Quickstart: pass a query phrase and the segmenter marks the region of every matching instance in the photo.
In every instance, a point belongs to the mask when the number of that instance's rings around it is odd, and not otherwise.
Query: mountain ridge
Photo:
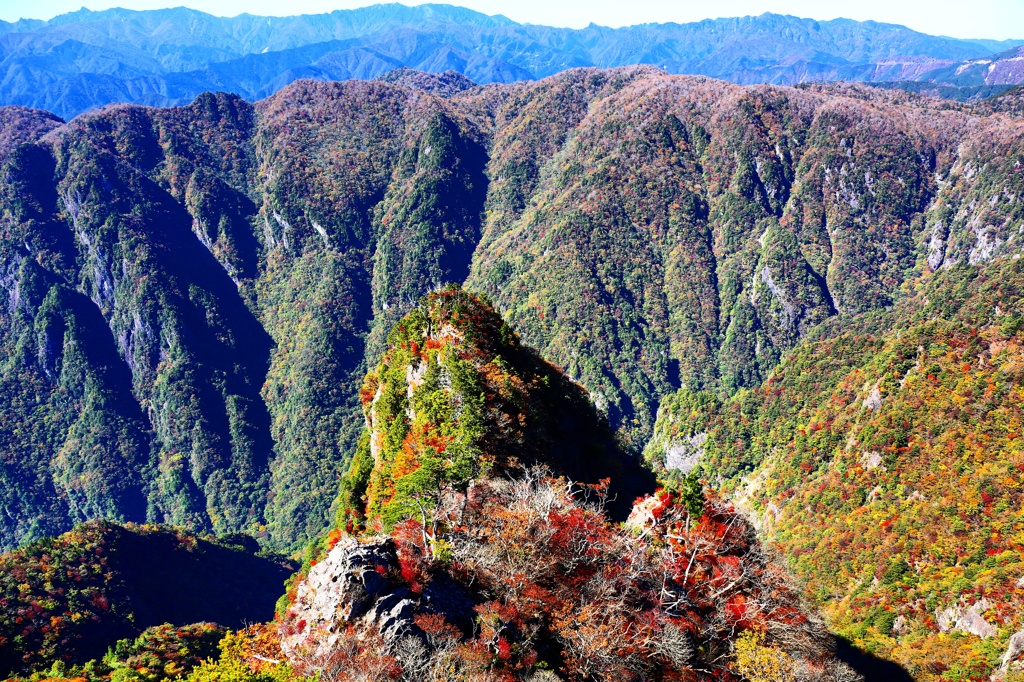
[[[552,448],[567,456],[566,473],[587,482],[589,456],[558,405],[572,404],[575,422],[613,458],[634,457],[651,436],[682,436],[649,460],[686,463],[716,447],[707,481],[728,490],[768,461],[754,506],[779,508],[776,540],[819,604],[838,597],[838,625],[856,644],[904,661],[921,680],[988,675],[1022,623],[1004,611],[1019,602],[1017,494],[1019,335],[1020,258],[1024,247],[1024,124],[1017,90],[977,105],[943,101],[856,84],[742,85],[644,67],[569,70],[543,80],[474,86],[461,76],[398,71],[389,80],[296,81],[254,104],[227,93],[205,93],[181,108],[111,105],[66,122],[39,110],[0,108],[0,542],[10,548],[96,518],[169,523],[219,535],[250,532],[265,546],[295,552],[312,540],[312,551],[352,524],[399,528],[431,467],[486,449],[549,418]],[[665,417],[678,408],[695,425],[699,408],[718,405],[736,420],[703,441]],[[951,536],[924,553],[901,533],[929,513]],[[482,435],[470,421],[481,389],[493,393],[490,433]],[[963,666],[943,668],[936,652],[948,644],[963,654]],[[861,538],[874,538],[893,557],[857,554]],[[974,410],[987,410],[976,434],[957,425]],[[684,499],[698,482],[662,474]],[[480,333],[462,329],[450,312],[485,323]],[[970,493],[938,505],[949,482]],[[957,481],[930,472],[931,462],[961,474]],[[348,495],[331,504],[346,470]],[[807,420],[800,401],[819,406]]]
[[[944,64],[983,58],[1019,43],[964,40],[930,36],[896,25],[842,19],[819,21],[775,14],[710,20],[685,24],[648,24],[614,29],[593,25],[577,30],[518,23],[448,5],[376,5],[366,8],[292,17],[217,17],[184,8],[140,11],[112,10],[62,15],[47,22],[9,23],[0,28],[0,63],[7,73],[0,85],[0,102],[51,109],[67,118],[89,108],[116,101],[158,105],[185,104],[203,91],[226,88],[249,99],[259,99],[297,78],[373,78],[400,66],[438,72],[452,67],[479,83],[540,79],[565,69],[580,67],[617,67],[643,63],[656,65],[671,73],[697,73],[744,83],[770,82],[783,84],[814,80],[906,80],[913,70],[878,67],[888,60],[926,57]]]
[[[585,387],[614,427],[638,450],[654,425],[658,400],[680,386],[729,390],[757,385],[812,326],[838,313],[885,307],[913,268],[1008,257],[1020,246],[1012,227],[1019,204],[988,200],[989,186],[1012,190],[1015,118],[861,86],[748,87],[636,67],[607,71],[580,69],[541,81],[470,88],[438,97],[401,84],[299,81],[254,106],[232,95],[206,94],[184,108],[159,109],[120,104],[61,124],[38,112],[5,109],[6,135],[27,143],[9,148],[0,190],[6,219],[2,250],[5,379],[11,387],[0,433],[13,454],[4,541],[11,544],[63,530],[102,511],[125,520],[161,520],[219,532],[247,530],[282,548],[316,535],[326,522],[335,484],[362,430],[357,385],[378,361],[386,332],[424,292],[453,280],[487,294],[523,340]],[[108,510],[115,489],[147,502]]]

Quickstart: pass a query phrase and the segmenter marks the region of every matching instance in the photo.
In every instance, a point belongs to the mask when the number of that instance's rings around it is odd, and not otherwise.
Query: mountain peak
[[[619,449],[606,421],[596,412],[584,390],[522,344],[489,303],[455,286],[432,292],[394,326],[387,338],[387,348],[377,368],[368,374],[359,393],[367,426],[345,482],[339,508],[353,520],[364,521],[381,518],[389,528],[414,512],[413,499],[432,485],[464,486],[479,476],[499,476],[533,465],[542,464],[582,482],[597,483],[600,479],[613,477],[613,487],[627,503],[653,484],[635,458]],[[628,504],[618,504],[619,512],[628,513]]]
[[[405,67],[399,67],[376,78],[380,81],[424,91],[441,96],[450,96],[467,90],[476,87],[476,83],[457,71],[449,69],[441,73],[430,73]]]

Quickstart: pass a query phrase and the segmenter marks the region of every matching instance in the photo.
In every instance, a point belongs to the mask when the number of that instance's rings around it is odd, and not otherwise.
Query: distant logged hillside
[[[0,103],[47,109],[66,118],[107,103],[124,102],[161,106],[185,104],[206,90],[233,92],[251,101],[268,96],[299,78],[325,80],[372,79],[402,66],[435,73],[453,70],[480,84],[540,79],[570,68],[652,65],[671,73],[701,74],[744,84],[761,83],[792,84],[811,81],[936,82],[961,99],[976,96],[975,86],[1003,87],[1023,81],[1014,53],[1021,41],[962,40],[924,35],[901,26],[841,19],[822,21],[770,14],[678,24],[650,24],[614,29],[594,25],[578,30],[523,24],[449,5],[404,6],[389,4],[323,14],[285,17],[240,16],[223,18],[184,8],[140,12],[120,9],[92,12],[85,9],[46,21],[0,22]]]

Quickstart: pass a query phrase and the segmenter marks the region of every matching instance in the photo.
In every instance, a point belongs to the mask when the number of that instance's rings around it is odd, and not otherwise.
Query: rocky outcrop
[[[367,624],[377,626],[385,636],[386,641],[393,642],[406,636],[418,634],[418,630],[413,619],[418,602],[413,598],[413,593],[407,589],[402,588],[387,594],[376,601],[367,614],[365,620]]]
[[[290,658],[317,656],[331,650],[350,626],[360,629],[377,629],[386,642],[394,644],[407,637],[422,638],[423,633],[414,621],[418,613],[440,613],[449,622],[468,632],[472,627],[476,600],[462,587],[443,574],[434,576],[424,588],[415,592],[397,577],[401,571],[395,543],[389,536],[378,536],[360,540],[344,538],[312,567],[298,586],[294,602],[288,613],[282,632],[282,651]]]
[[[995,636],[998,632],[997,627],[984,619],[983,615],[993,604],[984,598],[967,607],[961,606],[952,606],[936,612],[936,619],[941,632],[958,631],[975,635],[984,639]]]
[[[871,411],[877,411],[881,408],[883,401],[879,383],[876,383],[872,388],[868,396],[862,402],[863,407]]]
[[[322,650],[331,649],[346,626],[364,619],[379,626],[384,633],[399,635],[415,627],[408,605],[408,589],[394,590],[386,577],[389,571],[397,570],[398,561],[394,542],[388,537],[370,539],[363,544],[349,537],[338,543],[320,562],[313,566],[298,587],[294,604],[289,613],[292,632],[283,634],[282,649],[289,656],[307,649]]]
[[[1024,629],[1015,633],[1009,638],[1006,651],[1001,659],[1000,664],[992,678],[994,680],[1002,679],[1010,669],[1011,664],[1019,663],[1013,667],[1018,668],[1020,659],[1024,656]]]
[[[695,468],[704,454],[704,446],[707,440],[707,432],[701,432],[692,435],[670,446],[667,451],[665,465],[667,469],[674,470],[687,474]]]
[[[651,496],[639,501],[633,506],[633,509],[625,523],[625,527],[639,534],[646,535],[651,527],[655,525],[657,521],[656,511],[662,506],[661,500],[655,496]]]
[[[871,451],[869,452],[864,452],[861,457],[861,465],[865,470],[869,470],[877,468],[881,466],[883,459],[881,454],[877,451]],[[882,468],[883,472],[885,470],[883,466]]]

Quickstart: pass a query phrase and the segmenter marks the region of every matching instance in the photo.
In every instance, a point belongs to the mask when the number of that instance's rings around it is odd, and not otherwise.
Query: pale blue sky
[[[459,0],[456,4],[490,14],[502,14],[516,21],[557,26],[582,27],[591,22],[614,27],[649,22],[685,22],[717,17],[759,14],[767,11],[821,19],[842,17],[902,24],[927,33],[966,38],[1024,39],[1024,0],[716,0],[592,0],[569,2],[554,0]],[[21,17],[47,18],[85,6],[95,10],[118,6],[134,9],[147,9],[184,5],[222,16],[232,16],[243,12],[276,16],[354,8],[374,3],[364,0],[159,0],[0,0],[0,19],[11,21]],[[404,0],[403,5],[421,4],[413,0]]]

